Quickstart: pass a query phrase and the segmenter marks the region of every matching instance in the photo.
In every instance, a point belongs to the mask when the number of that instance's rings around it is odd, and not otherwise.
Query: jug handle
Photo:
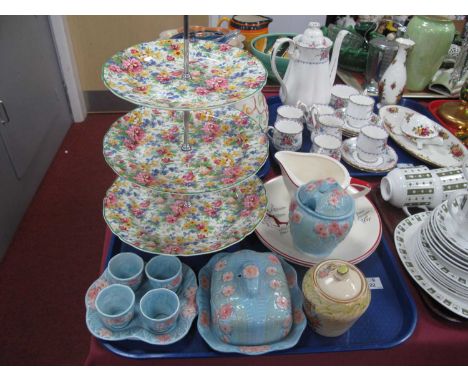
[[[277,69],[276,62],[276,54],[278,50],[284,43],[289,42],[290,45],[295,43],[292,39],[285,37],[277,40],[276,41],[274,45],[274,48],[271,54],[271,58],[270,58],[272,70],[281,87],[281,89],[284,95],[284,102],[282,103],[286,104],[287,102],[288,96],[286,86],[283,80],[279,74]]]
[[[223,17],[222,17],[218,20],[217,27],[220,27],[223,22],[227,22],[229,27],[231,18],[225,16]]]
[[[330,63],[330,72],[329,76],[330,81],[330,85],[333,86],[335,80],[340,50],[343,40],[346,35],[350,33],[350,32],[345,30],[341,30],[338,34],[335,40],[333,48],[333,52],[332,57]]]
[[[370,192],[372,188],[370,184],[369,183],[355,178],[351,178],[351,181],[350,186],[352,186],[357,189],[362,189],[356,193],[349,194],[353,199],[357,199],[358,198],[366,195]]]

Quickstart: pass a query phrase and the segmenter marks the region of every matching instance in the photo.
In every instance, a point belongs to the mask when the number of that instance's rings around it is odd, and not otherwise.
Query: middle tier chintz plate
[[[245,114],[233,108],[226,108],[190,113],[189,138],[191,151],[183,151],[181,147],[184,136],[183,112],[152,109],[142,107],[134,110],[114,122],[104,138],[103,149],[105,160],[118,175],[142,186],[161,192],[188,194],[206,193],[232,187],[248,178],[259,170],[268,158],[268,141],[260,126],[252,119]]]
[[[265,189],[262,182],[256,175],[229,189],[202,195],[186,195],[161,193],[139,186],[119,177],[107,192],[103,205],[103,215],[111,231],[126,243],[147,253],[184,256],[194,256],[218,251],[235,244],[254,231],[266,213],[267,201]]]

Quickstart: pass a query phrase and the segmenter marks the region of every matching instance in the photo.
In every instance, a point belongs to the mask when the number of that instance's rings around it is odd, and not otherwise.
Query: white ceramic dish
[[[397,251],[403,265],[410,275],[418,285],[434,299],[452,312],[464,318],[468,318],[468,301],[447,290],[446,288],[433,281],[420,266],[415,256],[417,234],[429,213],[423,212],[409,217],[400,222],[396,228],[394,234],[394,238]]]
[[[269,201],[267,214],[262,222],[257,227],[255,232],[264,245],[274,252],[282,256],[289,261],[306,267],[310,267],[325,259],[324,257],[317,257],[301,253],[294,247],[288,225],[289,207],[289,194],[282,177],[281,175],[265,183],[265,187]],[[332,258],[347,261],[354,264],[361,262],[372,254],[380,242],[382,231],[381,219],[375,207],[366,197],[356,199],[356,215],[352,228],[347,236],[333,251],[327,259]]]
[[[345,162],[354,167],[360,170],[368,172],[377,172],[375,173],[387,172],[393,169],[397,165],[398,161],[398,157],[394,149],[387,145],[385,150],[383,154],[378,158],[377,162],[373,163],[365,162],[360,159],[357,154],[357,149],[356,145],[357,139],[355,136],[354,138],[350,138],[344,141],[341,147],[342,158]]]
[[[424,145],[418,149],[417,139],[412,138],[403,133],[400,127],[409,119],[418,113],[409,108],[391,105],[380,108],[379,114],[382,119],[385,128],[394,141],[406,151],[415,157],[425,162],[438,167],[461,166],[464,159],[468,155],[468,151],[458,139],[448,131],[439,125],[439,135],[443,140],[443,145]]]

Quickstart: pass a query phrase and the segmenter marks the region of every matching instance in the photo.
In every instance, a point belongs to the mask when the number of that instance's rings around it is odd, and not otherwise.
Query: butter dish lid
[[[339,302],[348,302],[358,298],[367,290],[367,282],[362,272],[353,265],[344,261],[336,260],[327,260],[317,265],[313,275],[314,279],[314,283],[321,293],[330,299]]]

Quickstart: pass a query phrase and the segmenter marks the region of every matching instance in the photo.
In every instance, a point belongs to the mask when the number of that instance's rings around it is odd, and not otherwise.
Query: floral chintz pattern
[[[190,113],[189,141],[192,151],[181,151],[184,133],[183,113],[145,108],[138,108],[119,119],[113,124],[104,139],[103,150],[106,161],[117,174],[137,184],[163,192],[186,193],[196,193],[209,192],[232,186],[254,174],[266,161],[268,154],[268,141],[260,126],[245,114],[237,110],[228,108]]]
[[[157,40],[136,45],[116,54],[103,65],[102,76],[105,85],[116,95],[136,104],[168,109],[187,110],[196,110],[227,105],[248,97],[261,90],[265,84],[267,79],[266,71],[261,62],[246,51],[232,47],[227,44],[219,44],[207,41],[195,41],[190,44],[189,60],[191,80],[183,79],[184,69],[184,47],[183,40]]]
[[[231,189],[199,196],[197,195],[187,196],[155,192],[119,178],[108,191],[104,201],[104,217],[111,230],[125,242],[148,253],[185,255],[189,256],[217,251],[235,243],[253,231],[266,212],[267,201],[264,186],[257,177],[253,177],[238,186]]]

